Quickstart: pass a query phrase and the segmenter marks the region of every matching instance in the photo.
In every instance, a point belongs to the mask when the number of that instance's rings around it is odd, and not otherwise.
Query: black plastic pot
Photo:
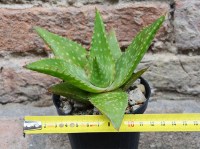
[[[140,132],[120,132],[118,133],[84,133],[68,134],[70,141],[72,149],[136,149],[138,148]],[[146,96],[145,94],[146,99],[147,99],[143,105],[136,110],[135,110],[133,114],[143,114],[147,107],[149,98],[151,93],[151,91],[149,85],[145,79],[141,78],[141,83],[145,86],[146,92]],[[59,115],[66,115],[59,109],[60,101],[60,96],[58,95],[53,95],[53,101],[56,107],[57,111]]]

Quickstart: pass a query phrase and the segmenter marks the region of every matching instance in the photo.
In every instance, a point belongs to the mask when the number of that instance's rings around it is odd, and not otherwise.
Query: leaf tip
[[[115,129],[115,130],[119,132],[121,124],[119,125],[113,125]]]
[[[164,11],[161,17],[166,18],[164,17],[168,17],[169,13],[168,11]]]
[[[46,90],[49,92],[52,92],[52,87],[50,87]]]
[[[97,7],[95,7],[95,10],[96,14],[100,12],[99,11]]]
[[[28,69],[30,69],[30,64],[27,64],[23,66],[23,68]]]
[[[42,28],[38,26],[34,26],[33,28],[37,33],[41,28],[42,30]]]
[[[52,87],[49,87],[47,90],[48,93],[53,93]]]

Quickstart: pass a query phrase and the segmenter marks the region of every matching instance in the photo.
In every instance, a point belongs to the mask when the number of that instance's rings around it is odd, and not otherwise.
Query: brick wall
[[[45,1],[26,1],[26,0],[12,1],[14,0],[6,1],[1,0],[0,5],[0,37],[0,103],[3,104],[15,102],[25,104],[32,102],[37,106],[47,106],[53,104],[50,100],[50,95],[46,92],[46,88],[58,81],[51,77],[42,74],[34,73],[24,69],[23,65],[41,58],[49,57],[50,53],[48,48],[36,34],[33,30],[33,26],[41,26],[51,31],[67,37],[81,43],[88,48],[90,41],[92,32],[95,6],[101,11],[108,30],[113,26],[116,30],[118,39],[122,48],[125,49],[131,40],[142,27],[150,23],[164,13],[168,11],[169,15],[165,23],[142,62],[140,66],[150,66],[149,71],[144,75],[146,79],[150,81],[153,89],[153,94],[152,99],[158,99],[162,98],[169,99],[196,99],[200,94],[200,83],[199,72],[200,74],[199,37],[200,20],[199,13],[199,2],[195,0],[189,3],[185,0],[177,0],[176,3],[172,1],[143,1],[139,2],[133,1],[81,1],[57,1],[56,4],[53,0]]]

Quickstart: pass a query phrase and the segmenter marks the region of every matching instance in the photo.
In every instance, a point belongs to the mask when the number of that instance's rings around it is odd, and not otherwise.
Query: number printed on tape
[[[24,133],[28,134],[51,133],[77,133],[98,132],[117,132],[114,128],[111,123],[107,118],[102,115],[88,115],[82,116],[27,116],[24,119]],[[128,114],[125,115],[120,128],[119,132],[167,132],[174,131],[172,132],[185,131],[200,131],[200,114]]]

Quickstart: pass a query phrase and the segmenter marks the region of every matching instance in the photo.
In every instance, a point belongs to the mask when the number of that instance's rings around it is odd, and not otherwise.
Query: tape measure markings
[[[26,116],[24,123],[24,133],[28,134],[49,133],[74,133],[95,132],[117,132],[113,127],[110,121],[105,117],[101,115],[88,115],[84,116],[79,116]],[[119,132],[158,132],[179,131],[200,131],[200,114],[134,114],[125,115],[121,126]]]

